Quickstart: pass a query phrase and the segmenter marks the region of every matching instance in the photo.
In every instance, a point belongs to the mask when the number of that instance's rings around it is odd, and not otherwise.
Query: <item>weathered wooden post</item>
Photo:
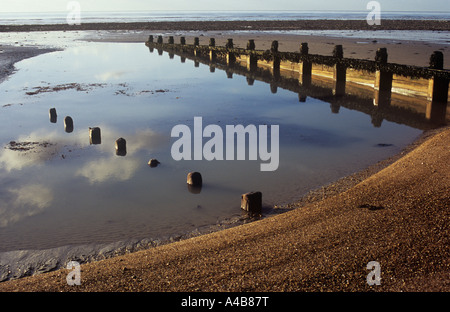
[[[376,53],[375,60],[377,63],[377,69],[375,74],[374,89],[374,100],[373,104],[376,106],[383,107],[390,105],[391,97],[391,93],[393,77],[393,73],[385,70],[383,68],[387,63],[388,56],[386,48],[379,48]]]
[[[153,35],[149,35],[148,41],[149,43],[153,43],[154,37],[153,39]]]
[[[249,39],[247,43],[247,50],[255,50],[255,44],[254,39]]]
[[[333,94],[337,96],[343,95],[345,94],[346,74],[346,67],[340,62],[343,58],[343,49],[342,45],[336,45],[334,48],[333,53],[333,57],[336,58],[336,62],[334,66],[333,77],[334,81]]]
[[[247,69],[251,71],[252,71],[256,70],[257,66],[257,57],[255,53],[253,52],[255,49],[255,44],[253,39],[250,39],[247,44],[247,51],[248,55],[247,56]]]
[[[186,57],[182,56],[180,58],[181,63],[185,63],[186,61]]]
[[[215,38],[210,38],[209,44],[210,50],[210,61],[215,61],[216,59],[215,42]]]
[[[174,55],[176,55],[172,52],[167,53],[169,54],[169,58],[171,59],[174,59]]]
[[[199,49],[198,47],[200,46],[199,42],[199,38],[197,37],[195,37],[194,40],[194,56],[200,56],[200,54],[201,54]]]
[[[229,66],[235,63],[236,59],[236,57],[234,53],[229,51],[227,51],[227,58],[226,56],[227,65]],[[234,48],[233,39],[228,39],[226,44],[225,46],[227,50],[230,50]]]
[[[234,47],[233,39],[232,38],[228,38],[230,39],[227,39],[227,42],[225,46],[227,49],[233,49]]]
[[[426,118],[432,122],[438,124],[444,124],[446,119],[447,104],[448,100],[449,80],[444,77],[434,76],[429,79],[428,92],[428,101],[426,111]],[[442,70],[444,65],[443,53],[440,51],[434,51],[430,58],[430,69]]]
[[[246,211],[251,215],[260,215],[262,211],[262,193],[260,192],[252,192],[241,195],[241,209],[245,210]]]
[[[157,39],[157,43],[160,44],[164,43],[163,42],[163,38],[162,35],[159,35]]]
[[[49,111],[49,116],[51,124],[52,123],[56,123],[57,121],[57,115],[56,110],[55,108],[51,108]]]
[[[173,36],[169,36],[168,43],[170,44],[174,44],[174,37]]]
[[[69,133],[73,132],[74,127],[73,120],[70,116],[66,116],[64,119],[64,124],[65,132]]]
[[[126,140],[123,138],[118,138],[115,143],[116,155],[121,156],[125,156],[127,152],[126,149]]]
[[[185,37],[180,37],[180,44],[182,45],[186,45],[186,41]]]
[[[278,52],[278,41],[273,41],[271,45],[271,49],[272,59],[273,57],[272,63],[271,72],[275,79],[279,79],[280,77],[280,69],[281,61]]]
[[[94,128],[89,127],[89,132],[90,144],[101,144],[101,131],[99,127],[92,127]]]
[[[201,192],[202,187],[203,183],[201,174],[198,172],[189,172],[187,176],[187,180],[188,190],[192,193],[197,194]]]
[[[301,43],[300,52],[301,62],[300,60],[299,67],[299,74],[300,72],[299,82],[302,86],[307,87],[311,85],[312,71],[312,62],[307,60],[307,59],[309,52],[308,43]]]

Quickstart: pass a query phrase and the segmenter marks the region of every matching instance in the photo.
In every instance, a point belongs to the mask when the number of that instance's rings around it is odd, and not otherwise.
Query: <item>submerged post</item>
[[[333,57],[337,59],[337,60],[334,66],[333,76],[334,82],[333,94],[337,96],[340,96],[345,94],[346,75],[346,68],[340,61],[343,57],[343,49],[342,45],[336,45],[333,51]]]
[[[299,65],[299,74],[300,72],[299,82],[302,86],[306,86],[304,87],[310,86],[311,82],[312,72],[312,62],[311,62],[307,60],[306,59],[309,53],[308,43],[301,43],[300,52],[301,59]]]
[[[441,124],[445,123],[447,107],[448,97],[449,84],[449,80],[443,77],[435,76],[429,79],[428,92],[428,101],[426,111],[426,118],[432,122],[435,123]],[[444,65],[443,54],[441,51],[434,51],[430,58],[430,69],[442,70]]]
[[[375,74],[374,89],[374,106],[384,107],[390,105],[391,97],[391,93],[393,77],[393,73],[387,71],[383,69],[383,66],[387,64],[388,55],[386,48],[379,48],[376,53],[375,60],[377,63],[377,69]]]

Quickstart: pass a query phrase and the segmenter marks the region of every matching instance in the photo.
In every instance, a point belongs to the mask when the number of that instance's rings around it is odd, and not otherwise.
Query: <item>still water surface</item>
[[[250,191],[262,191],[264,207],[295,200],[308,191],[356,171],[398,152],[420,134],[420,130],[386,121],[379,127],[373,127],[370,116],[357,111],[341,108],[338,114],[332,114],[329,103],[308,97],[305,102],[299,102],[297,94],[281,89],[274,95],[267,84],[257,81],[250,87],[244,76],[235,75],[230,80],[222,70],[211,71],[205,64],[195,68],[193,61],[181,62],[179,57],[170,59],[167,54],[150,53],[143,43],[88,43],[25,60],[15,65],[19,70],[0,86],[0,252],[25,249],[45,249],[63,246],[114,242],[127,239],[152,238],[188,232],[224,219],[240,216],[240,195]],[[260,161],[174,161],[170,152],[174,139],[170,135],[172,127],[183,123],[192,129],[195,115],[203,117],[203,125],[214,124],[225,129],[225,125],[280,125],[280,160],[278,171],[260,172]],[[186,174],[192,171],[201,171],[204,184],[200,195],[189,192],[186,183]],[[127,140],[127,156],[116,156],[114,141],[121,137]],[[89,144],[89,127],[101,127],[101,144]],[[73,132],[65,132],[64,116],[71,116],[74,122]],[[56,123],[49,122],[49,108],[56,108],[58,115]],[[162,162],[157,168],[151,168],[146,164],[152,157]]]

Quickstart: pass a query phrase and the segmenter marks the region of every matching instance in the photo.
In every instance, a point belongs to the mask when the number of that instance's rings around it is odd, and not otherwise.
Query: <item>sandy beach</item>
[[[428,131],[400,154],[310,193],[300,201],[291,204],[292,211],[229,229],[122,256],[81,265],[81,286],[68,286],[66,280],[69,271],[65,269],[38,275],[0,283],[0,291],[5,292],[72,292],[107,292],[112,291],[141,292],[206,292],[294,292],[313,291],[378,292],[421,291],[446,292],[450,290],[449,212],[450,196],[448,185],[450,178],[450,128],[446,126]],[[176,37],[185,36],[188,42],[200,34],[202,44],[214,36],[217,45],[223,45],[227,38],[233,38],[236,46],[244,46],[249,39],[254,39],[258,49],[268,49],[273,40],[279,40],[281,51],[297,51],[301,42],[308,42],[311,54],[330,54],[335,44],[344,45],[344,56],[372,60],[378,47],[387,47],[390,62],[412,65],[427,66],[432,52],[440,49],[444,54],[445,69],[450,67],[448,45],[422,42],[404,42],[400,44],[379,40],[363,43],[358,39],[319,36],[277,35],[259,32],[234,33],[230,31],[244,29],[244,24],[221,23],[170,25],[157,23],[150,25],[84,25],[85,40],[128,42],[144,42],[150,34],[171,34]],[[1,46],[0,63],[0,82],[14,71],[13,64],[22,59],[52,50],[35,47]],[[308,23],[297,23],[254,22],[250,30],[297,29],[365,29],[358,22],[336,23]],[[381,285],[369,286],[366,281],[367,263],[377,261],[381,267]],[[56,26],[23,27],[1,26],[0,31],[49,31],[66,30]],[[448,30],[448,23],[410,23],[411,29]],[[406,29],[405,23],[387,23],[384,29]]]

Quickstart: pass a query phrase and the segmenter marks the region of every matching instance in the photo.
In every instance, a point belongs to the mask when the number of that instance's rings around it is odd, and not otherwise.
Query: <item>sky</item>
[[[225,10],[241,10],[245,11],[262,10],[290,10],[294,11],[313,10],[365,11],[369,0],[325,0],[321,1],[313,0],[78,0],[82,11],[141,11],[164,10],[208,10],[212,11]],[[67,6],[70,0],[1,0],[0,8],[0,12],[42,12],[67,11]],[[413,11],[417,12],[426,11],[450,11],[450,0],[378,0],[382,10],[391,11]]]

